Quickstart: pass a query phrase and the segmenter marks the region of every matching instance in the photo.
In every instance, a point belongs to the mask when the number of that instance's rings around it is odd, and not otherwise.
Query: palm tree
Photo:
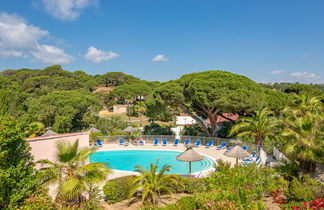
[[[303,116],[296,116],[290,119],[285,121],[285,127],[282,132],[282,136],[286,137],[286,143],[284,147],[284,151],[287,156],[292,160],[296,160],[301,168],[303,173],[307,173],[314,174],[316,167],[316,162],[320,162],[324,163],[323,157],[324,155],[324,134],[323,129],[324,121],[323,114],[320,116],[316,114],[308,113]]]
[[[287,117],[302,116],[308,113],[319,114],[323,111],[323,109],[322,102],[318,99],[315,97],[314,97],[303,95],[300,96],[296,95],[292,105],[284,108],[283,110],[283,114]]]
[[[44,133],[45,131],[45,127],[42,123],[38,122],[34,122],[30,124],[29,125],[25,130],[25,133],[27,137],[35,137],[40,135]]]
[[[44,182],[47,184],[58,184],[58,192],[57,197],[73,204],[77,204],[81,202],[85,197],[86,192],[88,188],[96,184],[98,184],[106,180],[109,170],[103,163],[87,163],[89,156],[98,149],[94,147],[88,148],[79,148],[79,141],[77,140],[73,143],[63,141],[59,141],[56,146],[57,150],[56,157],[57,161],[53,162],[47,159],[41,160],[40,161],[42,168],[39,170],[44,171]]]
[[[142,117],[145,113],[147,108],[146,107],[145,103],[143,102],[138,102],[134,107],[134,111],[138,113],[140,120],[140,127],[142,127]]]
[[[265,138],[267,137],[272,138],[274,138],[276,134],[276,130],[279,125],[279,121],[274,117],[270,116],[273,114],[268,108],[265,108],[260,111],[256,112],[255,116],[251,117],[242,118],[237,124],[233,126],[230,132],[230,135],[237,133],[238,136],[253,136],[255,139],[255,144],[258,146],[263,146]]]
[[[140,173],[140,175],[134,178],[131,183],[131,190],[129,194],[129,198],[133,196],[136,192],[141,191],[142,203],[147,203],[157,205],[160,199],[161,192],[166,192],[172,195],[172,190],[169,184],[181,185],[178,180],[176,175],[166,175],[165,173],[169,171],[172,165],[164,165],[157,174],[158,163],[158,159],[155,164],[151,162],[150,168],[145,169],[140,166],[135,166],[135,171]]]

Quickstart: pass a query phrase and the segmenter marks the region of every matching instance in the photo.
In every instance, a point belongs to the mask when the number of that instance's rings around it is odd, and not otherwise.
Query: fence
[[[285,160],[285,161],[290,162],[290,160],[282,153],[275,147],[273,147],[273,156],[276,160],[280,161]]]
[[[180,143],[184,143],[185,139],[189,139],[191,144],[195,143],[197,139],[200,139],[202,145],[206,145],[210,140],[214,141],[214,145],[219,145],[223,142],[226,142],[228,146],[232,145],[231,140],[234,140],[232,139],[228,139],[211,137],[197,136],[180,136],[182,137],[178,138]],[[159,139],[160,141],[163,139],[167,139],[168,142],[173,142],[177,136],[173,135],[142,135],[137,138],[141,138],[147,143],[153,143],[154,139]],[[116,141],[120,138],[127,139],[130,137],[126,135],[115,135],[113,136],[101,136],[99,137],[104,143],[109,144],[116,143]],[[248,151],[252,153],[254,151],[258,151],[256,145],[242,142],[242,145],[244,145],[248,146]]]

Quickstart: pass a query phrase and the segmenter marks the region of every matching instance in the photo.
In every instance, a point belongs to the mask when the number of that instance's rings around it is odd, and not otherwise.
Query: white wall
[[[175,133],[177,139],[178,137],[178,139],[182,136],[180,134],[181,130],[185,127],[181,126],[176,126],[178,127],[174,127],[170,129]]]
[[[27,140],[29,143],[31,147],[31,153],[34,157],[34,161],[37,161],[43,159],[48,159],[52,161],[55,161],[56,146],[56,142],[60,140],[70,141],[73,142],[78,139],[79,139],[79,146],[82,147],[88,147],[89,145],[89,132],[83,132],[85,133],[80,133],[60,134],[51,136],[41,137],[28,138]]]
[[[196,123],[196,120],[194,119],[190,116],[176,116],[176,124],[179,125],[191,125]]]

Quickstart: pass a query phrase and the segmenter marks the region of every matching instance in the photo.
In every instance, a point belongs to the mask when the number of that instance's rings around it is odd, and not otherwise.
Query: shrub
[[[260,199],[263,195],[264,196],[269,192],[280,188],[284,180],[278,176],[277,177],[274,170],[267,168],[262,168],[258,167],[254,164],[250,164],[252,165],[242,167],[242,166],[232,168],[228,168],[226,165],[218,167],[218,172],[212,174],[212,176],[204,179],[206,186],[207,190],[227,190],[231,191],[239,189],[243,189],[248,194],[249,194],[256,199]]]
[[[203,179],[183,177],[179,175],[178,177],[177,177],[180,184],[169,183],[169,187],[171,188],[173,193],[187,193],[191,194],[196,193],[203,192],[206,190],[206,186],[204,182],[202,181]]]
[[[227,191],[214,191],[210,192],[197,194],[194,196],[189,196],[179,199],[177,203],[173,205],[169,205],[160,209],[174,210],[183,209],[183,210],[206,209],[265,209],[264,205],[261,200],[256,200],[249,198],[250,199],[243,198],[244,193],[238,193]]]
[[[192,194],[194,193],[198,193],[206,191],[206,186],[202,179],[194,178],[184,178],[182,182],[184,188],[183,192],[186,193]]]
[[[285,194],[289,200],[294,201],[308,201],[316,198],[317,197],[324,196],[324,185],[321,183],[317,181],[312,179],[308,176],[303,176],[300,182],[297,178],[295,178],[289,183],[288,187],[289,188],[285,190]]]
[[[54,210],[58,209],[58,205],[57,204],[53,202],[52,198],[48,195],[48,190],[45,188],[38,188],[34,193],[29,195],[29,198],[25,199],[21,206],[20,205],[19,210],[23,210],[40,209]]]
[[[290,181],[294,179],[292,178],[298,178],[299,176],[300,171],[301,171],[297,163],[295,162],[293,162],[283,161],[282,164],[279,165],[274,168],[277,172],[278,172],[286,179]]]
[[[108,203],[112,204],[128,198],[129,190],[130,192],[130,187],[129,182],[135,177],[132,175],[130,176],[126,176],[114,179],[108,181],[103,188],[104,196],[105,194],[105,199]]]

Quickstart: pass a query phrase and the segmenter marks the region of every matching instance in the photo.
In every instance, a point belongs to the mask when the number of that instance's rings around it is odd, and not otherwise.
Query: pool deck
[[[171,150],[183,152],[186,149],[183,144],[179,144],[178,146],[173,146],[173,144],[169,144],[163,147],[160,143],[158,146],[154,146],[150,143],[140,146],[131,145],[125,146],[114,143],[115,144],[104,144],[102,148],[101,146],[98,151],[103,151],[124,150]],[[197,148],[194,148],[195,151],[214,160],[215,161],[221,159],[224,161],[229,162],[233,165],[235,164],[236,159],[234,158],[224,156],[223,154],[226,150],[218,150],[217,151],[216,146],[214,146],[210,148],[205,148],[205,146],[201,146]],[[108,179],[111,179],[123,176],[138,174],[135,172],[128,171],[112,170],[112,172],[108,177]],[[206,176],[214,170],[210,169],[205,171],[193,174],[194,176],[198,177],[202,177]]]

